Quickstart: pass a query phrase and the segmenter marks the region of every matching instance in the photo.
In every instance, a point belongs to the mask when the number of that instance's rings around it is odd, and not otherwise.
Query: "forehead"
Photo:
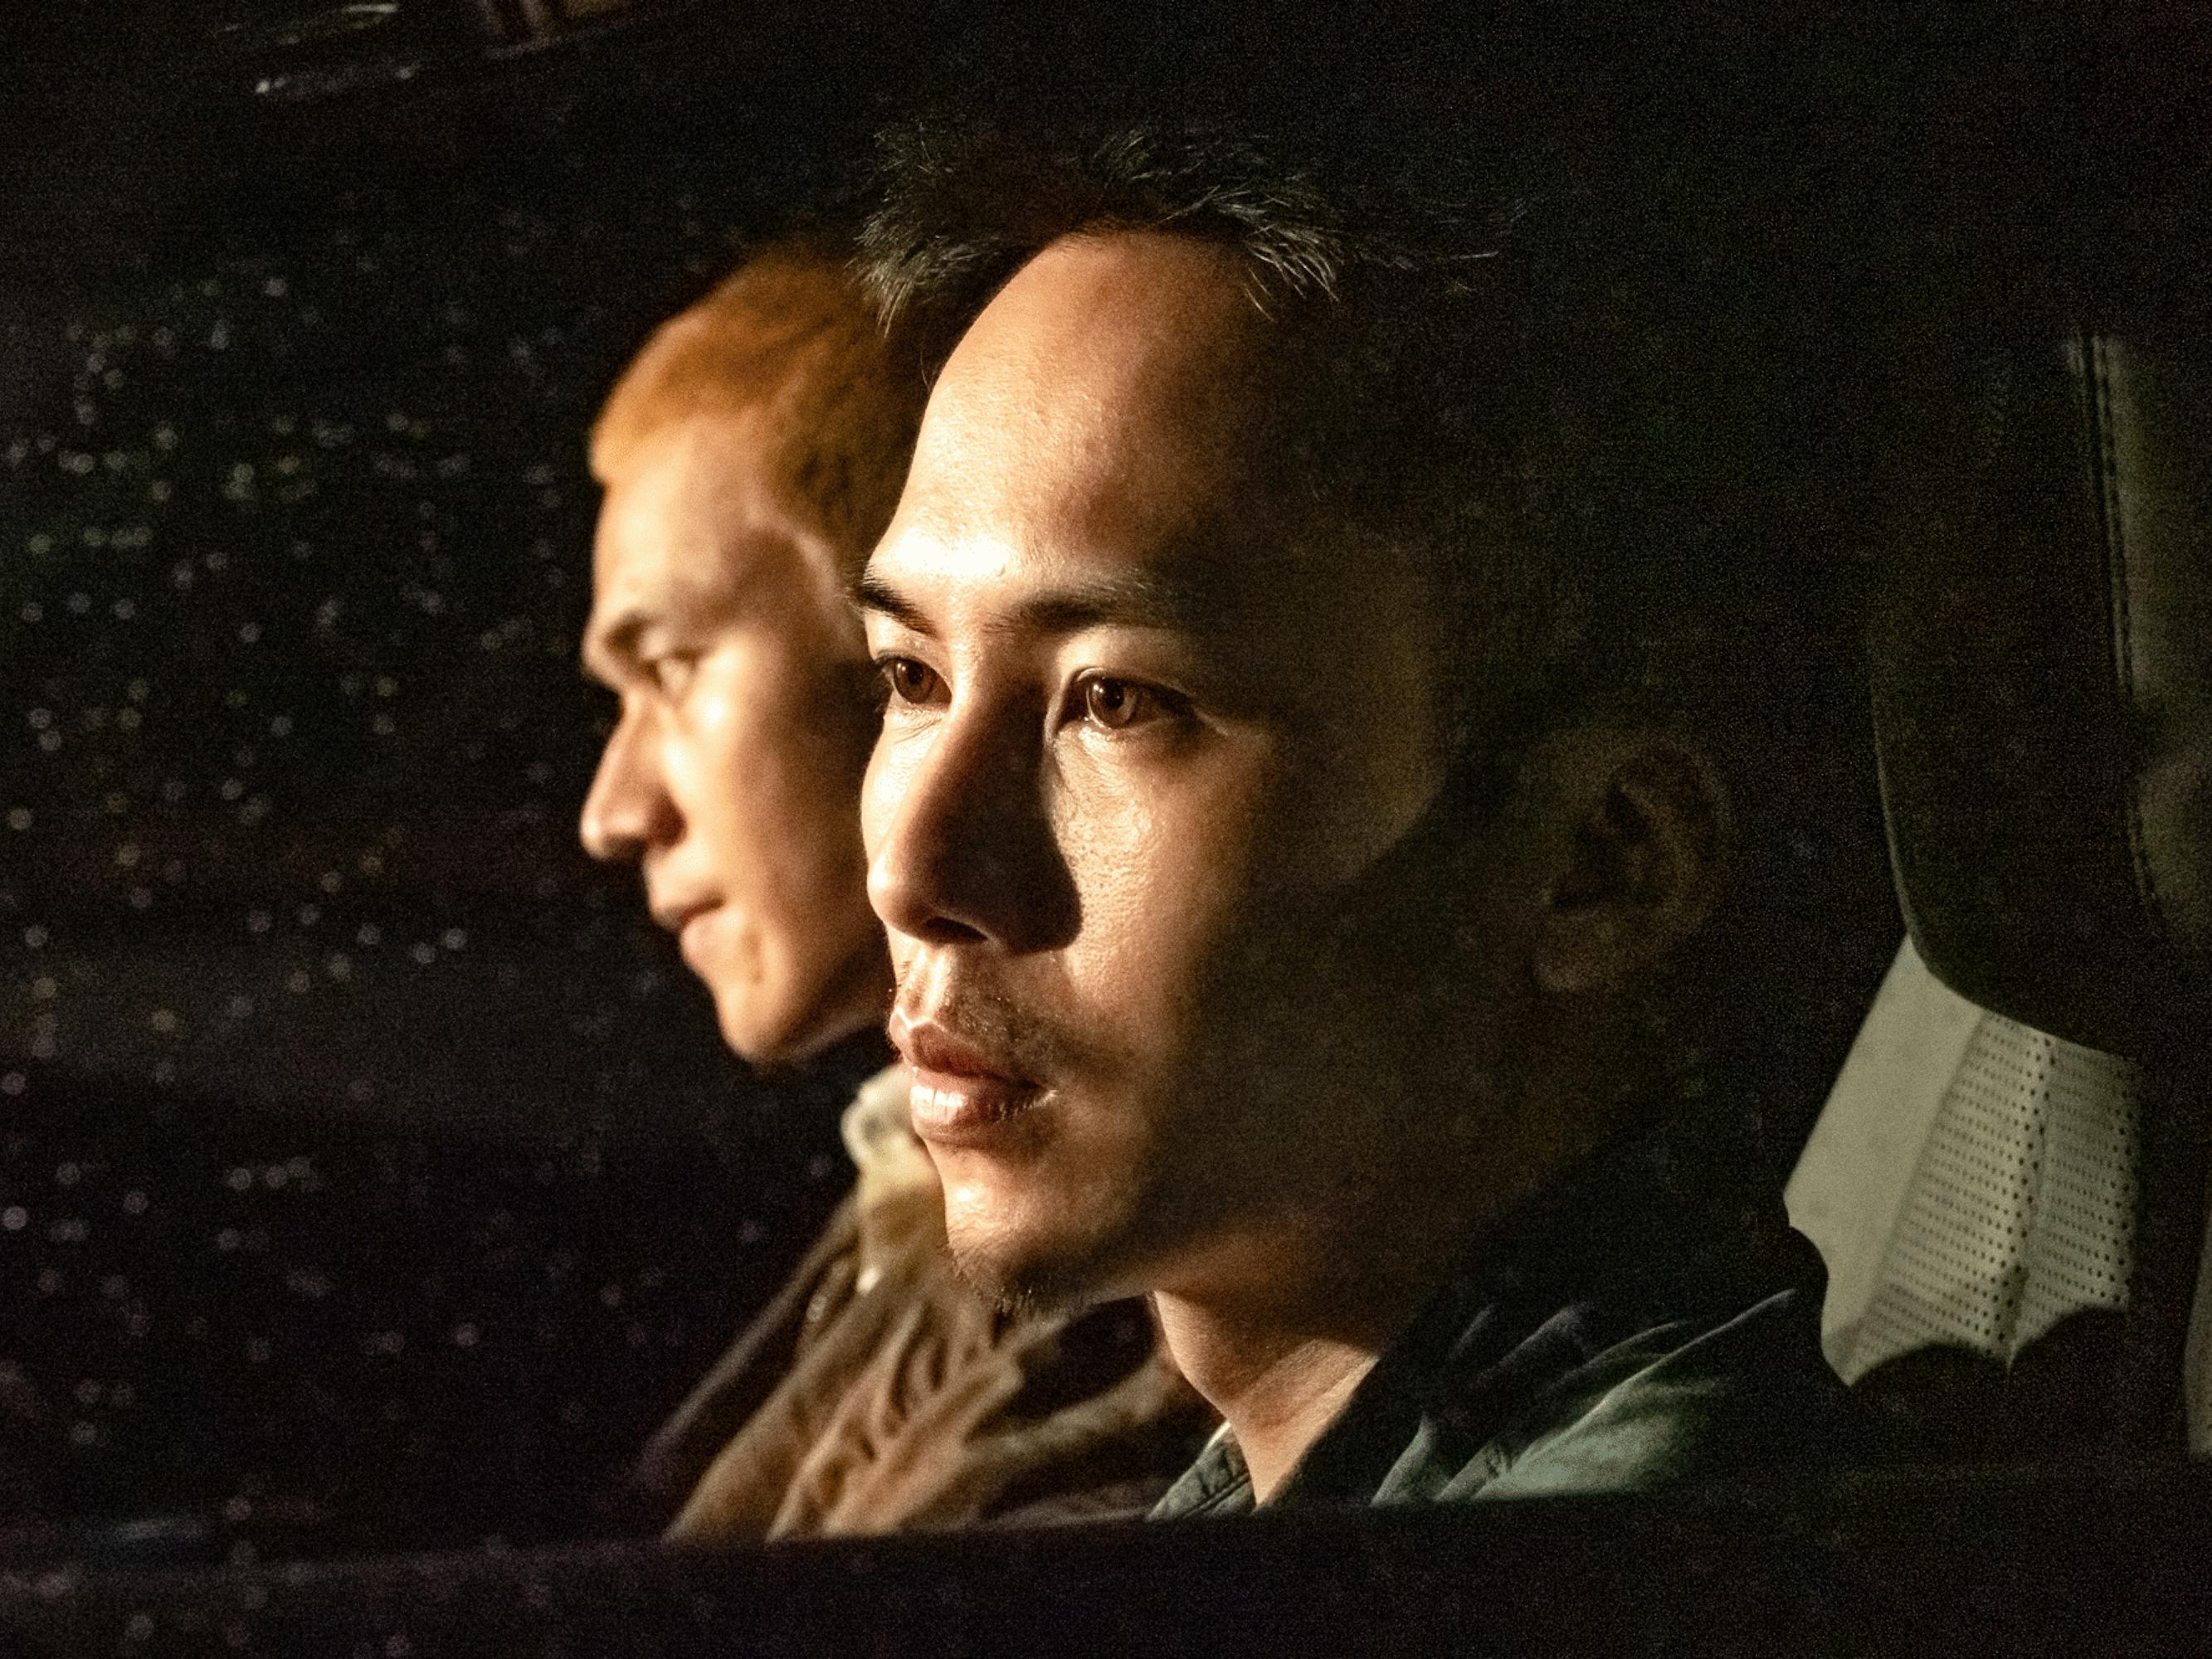
[[[1137,233],[1067,238],[1038,255],[986,308],[950,359],[928,404],[908,488],[875,568],[882,574],[918,546],[1049,550],[1058,559],[1125,566],[1169,561],[1248,535],[1266,507],[1261,496],[1270,375],[1269,326],[1248,299],[1240,264],[1229,252],[1188,237]]]
[[[638,441],[605,492],[594,543],[594,625],[634,606],[655,607],[728,594],[787,555],[795,529],[784,506],[781,452],[768,423],[756,410],[700,416],[657,429]]]

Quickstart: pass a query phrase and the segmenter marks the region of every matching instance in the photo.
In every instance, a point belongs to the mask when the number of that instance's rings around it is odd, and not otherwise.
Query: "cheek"
[[[723,840],[727,822],[739,811],[753,781],[749,777],[763,748],[757,710],[750,706],[743,678],[725,667],[716,671],[702,666],[697,682],[678,715],[666,722],[664,745],[665,774],[670,789],[688,822],[708,831],[710,839]]]
[[[765,911],[842,909],[858,906],[860,860],[855,799],[863,752],[847,713],[824,693],[811,692],[795,665],[735,653],[702,666],[674,743],[681,748],[687,811],[710,844],[721,875],[745,890],[754,907]]]
[[[1080,902],[1082,927],[1070,953],[1072,973],[1090,981],[1093,1001],[1123,1012],[1136,1025],[1164,1034],[1178,1027],[1200,1007],[1200,994],[1222,953],[1255,918],[1253,897],[1265,852],[1261,831],[1267,816],[1266,778],[1255,769],[1225,767],[1179,776],[1163,787],[1146,789],[1110,780],[1072,780],[1054,802],[1054,835]]]
[[[880,852],[890,833],[920,753],[915,744],[887,728],[878,736],[867,763],[861,792],[860,820],[865,850],[872,860]]]

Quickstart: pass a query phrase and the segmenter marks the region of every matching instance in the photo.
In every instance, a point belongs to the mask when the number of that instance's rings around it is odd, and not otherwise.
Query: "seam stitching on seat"
[[[2097,468],[2098,494],[2107,556],[2115,657],[2123,696],[2130,716],[2135,710],[2135,676],[2128,585],[2128,549],[2120,499],[2109,353],[2101,333],[2085,328],[2082,337],[2092,392],[2092,449]],[[2125,768],[2123,808],[2130,857],[2139,890],[2154,934],[2162,939],[2170,935],[2163,899],[2147,845],[2142,820],[2140,780],[2133,765]]]

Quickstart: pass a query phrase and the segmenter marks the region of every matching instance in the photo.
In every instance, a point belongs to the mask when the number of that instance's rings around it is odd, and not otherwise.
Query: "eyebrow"
[[[1099,577],[1056,588],[1025,599],[994,624],[996,630],[1033,629],[1050,633],[1067,633],[1100,626],[1123,626],[1188,631],[1218,615],[1218,606],[1208,604],[1208,583],[1164,580],[1153,574]],[[854,598],[862,610],[884,615],[915,633],[933,636],[936,629],[923,608],[870,567],[855,585]]]
[[[616,618],[603,627],[586,631],[580,653],[581,672],[587,678],[599,683],[607,678],[601,669],[634,657],[637,641],[652,620],[640,609],[633,606],[618,614]]]
[[[700,586],[691,582],[680,582],[627,602],[602,624],[588,621],[580,647],[580,667],[587,678],[604,679],[598,665],[613,665],[636,659],[641,637],[657,627],[672,627],[671,613],[682,613],[688,605],[706,611],[709,626],[743,607],[751,589],[749,583]]]

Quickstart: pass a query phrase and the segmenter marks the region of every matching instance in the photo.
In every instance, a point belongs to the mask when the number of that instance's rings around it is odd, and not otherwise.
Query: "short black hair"
[[[880,197],[860,235],[862,281],[883,319],[915,341],[931,375],[989,300],[1031,258],[1069,234],[1160,230],[1217,243],[1238,258],[1250,304],[1280,331],[1292,408],[1282,412],[1287,477],[1297,481],[1307,532],[1324,534],[1355,560],[1364,547],[1394,546],[1432,574],[1459,624],[1450,635],[1483,646],[1454,659],[1455,720],[1493,731],[1504,709],[1557,710],[1566,685],[1583,685],[1594,597],[1571,552],[1539,523],[1553,492],[1530,454],[1540,443],[1546,411],[1531,405],[1530,337],[1538,324],[1518,247],[1531,199],[1495,179],[1406,176],[1406,169],[1248,134],[1133,127],[1087,137],[1037,137],[998,126],[922,124],[889,132],[879,143]]]
[[[1153,127],[1073,136],[942,122],[902,127],[880,141],[877,207],[860,238],[863,283],[878,310],[906,325],[930,374],[977,313],[1026,261],[1065,235],[1144,228],[1214,240],[1241,258],[1251,300],[1309,359],[1306,475],[1322,527],[1358,558],[1364,540],[1390,538],[1425,557],[1457,612],[1458,762],[1505,764],[1527,740],[1594,714],[1672,721],[1712,751],[1734,800],[1740,881],[1729,914],[1672,978],[1687,998],[1761,965],[1727,1019],[1680,1020],[1699,1043],[1717,1042],[1757,1102],[1717,1100],[1748,1191],[1787,1166],[1841,1048],[1838,987],[1893,940],[1878,840],[1868,832],[1853,598],[1860,561],[1842,501],[1851,462],[1853,362],[1824,272],[1847,268],[1820,220],[1807,248],[1781,181],[1698,164],[1676,149],[1583,156],[1528,131],[1491,136],[1459,128],[1383,156],[1352,145]],[[1778,971],[1776,939],[1825,939]]]

